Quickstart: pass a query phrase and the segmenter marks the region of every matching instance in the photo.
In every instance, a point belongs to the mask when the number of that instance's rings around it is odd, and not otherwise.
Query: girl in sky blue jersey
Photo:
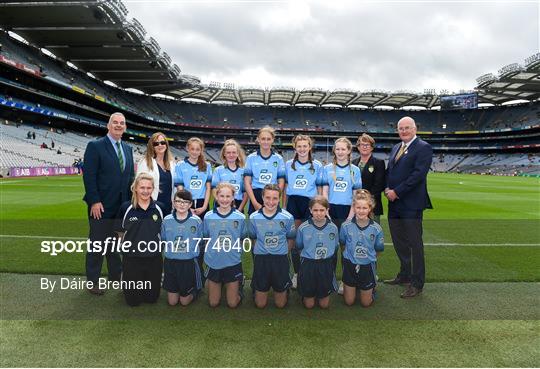
[[[360,290],[360,302],[363,307],[370,307],[374,300],[373,293],[376,283],[376,266],[377,258],[380,252],[384,251],[384,241],[383,232],[381,226],[372,220],[375,201],[369,191],[365,190],[360,190],[355,196],[353,202],[354,218],[343,223],[339,234],[340,242],[346,245],[343,255],[343,279],[344,289],[343,294],[344,300],[347,305],[353,305],[357,297],[357,291]]]
[[[261,209],[263,205],[262,195],[262,191],[265,186],[269,184],[278,184],[280,191],[283,191],[285,180],[285,164],[281,155],[274,152],[272,148],[275,138],[275,131],[272,127],[266,126],[259,130],[257,137],[257,141],[260,147],[256,152],[250,154],[247,158],[244,174],[244,181],[245,189],[250,201],[249,210],[249,215],[255,211]]]
[[[273,290],[275,306],[279,308],[285,307],[288,297],[288,291],[291,285],[288,256],[289,246],[288,240],[295,238],[294,220],[291,214],[279,207],[279,202],[281,191],[277,185],[266,185],[262,192],[264,207],[250,215],[248,232],[251,238],[256,240],[254,244],[253,273],[251,286],[254,293],[255,304],[259,309],[267,306],[269,289]]]
[[[247,193],[245,192],[244,185],[244,168],[246,159],[244,151],[235,139],[228,139],[225,142],[221,151],[220,156],[223,164],[215,169],[212,175],[212,184],[214,199],[216,196],[215,189],[219,183],[224,182],[231,183],[235,189],[234,203],[237,210],[243,212],[248,199]]]
[[[313,159],[312,149],[313,147],[313,141],[308,135],[299,134],[293,138],[292,143],[295,150],[294,158],[286,162],[285,166],[286,168],[286,193],[284,206],[289,213],[294,216],[296,229],[311,216],[309,207],[309,203],[312,198],[322,193],[322,164],[318,161]],[[294,290],[297,286],[297,275],[300,264],[300,258],[297,250],[291,243],[291,256],[294,272],[292,279],[292,287]]]
[[[202,288],[202,274],[197,261],[199,252],[194,245],[202,238],[202,220],[191,212],[192,194],[186,190],[179,190],[175,195],[173,203],[174,211],[164,218],[161,228],[161,240],[165,242],[164,258],[164,272],[163,287],[168,293],[168,303],[172,306],[179,304],[183,306],[189,305],[197,296]]]
[[[235,188],[231,183],[221,182],[216,189],[216,196],[217,208],[208,212],[203,220],[203,235],[208,238],[204,260],[208,268],[206,272],[208,283],[208,302],[211,307],[217,307],[221,299],[222,287],[225,286],[227,303],[230,308],[236,308],[241,300],[243,281],[243,272],[241,260],[242,251],[244,250],[247,233],[245,215],[233,207]]]
[[[309,202],[309,207],[312,217],[300,225],[297,231],[295,248],[299,250],[301,257],[301,264],[299,269],[298,282],[298,291],[303,300],[304,306],[309,309],[313,308],[318,300],[319,306],[324,309],[329,307],[330,301],[330,294],[336,291],[337,286],[332,259],[339,246],[338,239],[339,234],[337,226],[328,218],[328,212],[329,204],[327,199],[322,196],[316,196]]]
[[[186,189],[192,194],[193,200],[191,207],[193,214],[198,216],[203,219],[208,209],[211,192],[212,171],[211,166],[205,159],[204,150],[205,144],[200,138],[192,137],[187,141],[186,148],[189,156],[176,164],[176,174],[175,185],[182,189]],[[200,248],[200,253],[198,259],[200,269],[203,270],[204,248]]]
[[[329,201],[330,205],[330,209],[329,214],[338,227],[347,219],[351,218],[353,214],[352,203],[354,191],[362,188],[361,172],[359,168],[351,163],[352,143],[345,137],[341,137],[336,140],[333,149],[334,158],[333,163],[329,164],[324,167],[322,176],[323,194]]]
[[[193,214],[203,218],[207,210],[209,205],[212,176],[212,170],[211,166],[205,159],[204,150],[205,146],[203,141],[199,138],[193,137],[187,141],[186,150],[189,156],[176,164],[176,172],[175,185],[190,191],[193,197],[192,210]]]

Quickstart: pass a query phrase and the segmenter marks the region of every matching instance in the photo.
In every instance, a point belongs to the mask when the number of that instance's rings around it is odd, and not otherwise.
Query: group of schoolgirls
[[[176,165],[170,179],[174,186],[171,212],[164,217],[159,238],[174,245],[165,250],[163,266],[164,274],[163,287],[168,293],[169,305],[189,305],[198,295],[207,281],[208,303],[213,307],[220,305],[224,286],[228,307],[235,308],[242,302],[244,277],[241,260],[242,252],[252,252],[254,268],[251,285],[255,304],[259,309],[267,306],[269,290],[273,289],[274,303],[277,308],[285,307],[294,280],[305,307],[312,308],[317,304],[323,309],[329,306],[331,294],[338,289],[335,273],[339,251],[342,244],[343,292],[345,304],[352,305],[359,299],[362,306],[370,306],[374,300],[377,254],[385,249],[381,226],[371,219],[375,205],[374,199],[367,190],[362,190],[360,169],[351,163],[352,143],[343,137],[336,140],[333,149],[333,162],[325,166],[312,158],[313,140],[307,135],[297,135],[293,140],[294,158],[285,163],[282,157],[272,150],[276,132],[270,127],[264,127],[257,134],[259,149],[246,157],[242,148],[235,140],[227,140],[221,151],[222,165],[212,171],[204,156],[204,142],[198,138],[188,139],[187,146],[188,157]],[[214,208],[208,210],[211,192],[214,197]],[[293,263],[294,277],[290,275],[289,253]],[[249,200],[249,220],[243,213]],[[207,269],[203,275],[203,261]]]

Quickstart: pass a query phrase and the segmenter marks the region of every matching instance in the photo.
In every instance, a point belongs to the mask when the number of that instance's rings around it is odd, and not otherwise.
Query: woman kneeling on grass
[[[159,245],[161,225],[163,218],[162,208],[151,198],[154,187],[153,177],[147,173],[141,173],[135,179],[131,187],[133,201],[124,203],[120,208],[117,216],[118,220],[116,230],[122,239],[122,244],[131,246],[123,249],[122,282],[124,296],[127,304],[131,306],[137,306],[143,303],[155,303],[159,297],[163,262]]]
[[[241,259],[246,233],[245,215],[234,208],[235,187],[231,183],[222,182],[216,186],[216,196],[217,208],[208,212],[204,217],[203,228],[204,237],[209,238],[207,244],[202,246],[206,248],[204,255],[204,261],[207,266],[206,277],[208,281],[208,299],[210,307],[217,307],[220,303],[223,284],[226,290],[227,303],[230,308],[236,308],[242,300],[243,274]]]
[[[300,253],[300,264],[298,278],[298,290],[303,299],[304,306],[309,309],[314,307],[317,299],[321,308],[328,308],[330,301],[330,294],[336,291],[337,287],[333,264],[333,257],[339,245],[338,240],[338,228],[328,217],[329,202],[324,196],[315,196],[309,203],[309,207],[312,217],[300,225],[296,238],[296,247]]]
[[[377,257],[380,252],[384,251],[384,241],[382,227],[372,220],[375,203],[371,194],[366,190],[358,190],[353,200],[353,208],[355,216],[350,220],[344,222],[341,228],[339,237],[342,244],[345,244],[345,249],[343,255],[343,266],[344,300],[347,305],[354,305],[357,295],[357,290],[360,290],[360,301],[362,306],[368,307],[374,302],[373,292],[376,285],[376,267]]]

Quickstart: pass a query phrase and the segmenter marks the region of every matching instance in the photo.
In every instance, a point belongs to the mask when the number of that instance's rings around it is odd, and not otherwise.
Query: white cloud
[[[333,0],[301,1],[126,1],[130,15],[140,20],[150,36],[154,37],[185,73],[198,76],[204,81],[215,81],[262,87],[287,86],[299,88],[317,86],[325,89],[348,88],[357,90],[378,89],[392,90],[405,89],[419,91],[428,88],[456,90],[474,88],[476,77],[489,72],[495,72],[504,65],[515,62],[522,63],[525,58],[537,52],[539,43],[538,3],[522,2],[461,2],[438,1],[422,2]]]

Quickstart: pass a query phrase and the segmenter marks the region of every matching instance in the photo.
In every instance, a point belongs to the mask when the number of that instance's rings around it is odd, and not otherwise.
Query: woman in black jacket
[[[384,160],[377,159],[372,154],[375,144],[375,140],[370,135],[363,133],[358,139],[357,144],[357,148],[361,156],[354,160],[352,163],[360,168],[362,175],[362,188],[368,190],[374,197],[376,205],[374,209],[375,221],[380,224],[380,217],[383,213],[383,209],[381,199],[381,193],[383,192],[386,185],[386,173]]]

